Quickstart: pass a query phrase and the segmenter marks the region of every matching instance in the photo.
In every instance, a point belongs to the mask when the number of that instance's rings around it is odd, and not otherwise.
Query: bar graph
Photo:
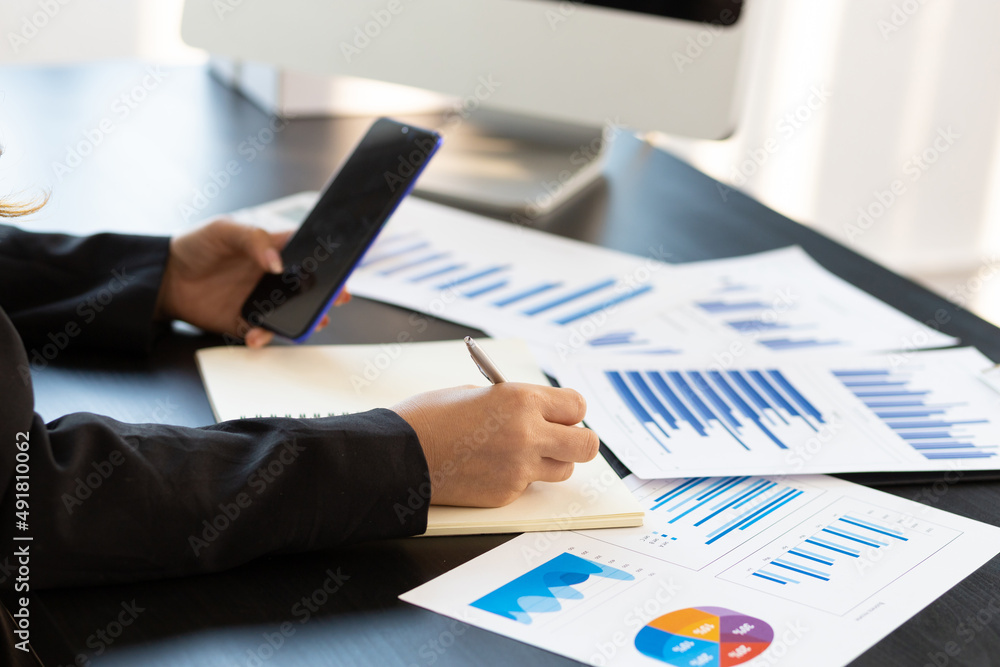
[[[840,498],[826,508],[723,574],[723,578],[833,613],[844,614],[960,535],[958,531],[920,519],[863,503],[851,498]]]
[[[662,371],[621,369],[603,371],[604,379],[622,406],[618,419],[630,421],[669,454],[677,441],[689,441],[693,438],[709,439],[748,451],[764,448],[787,450],[790,442],[796,442],[809,432],[816,432],[825,421],[824,415],[787,374],[777,369],[715,370],[691,370],[667,369]]]
[[[869,368],[833,370],[833,376],[872,412],[880,420],[910,447],[930,461],[996,459],[999,442],[996,438],[996,425],[989,415],[997,413],[982,406],[974,406],[967,400],[955,400],[956,392],[947,390],[940,375],[925,376],[917,371],[902,369]]]
[[[826,271],[799,248],[787,249],[734,258],[686,264],[677,267],[678,276],[669,285],[685,285],[681,290],[661,290],[657,306],[637,326],[637,336],[651,352],[659,348],[679,347],[687,351],[703,350],[706,342],[718,348],[726,348],[735,340],[749,347],[793,356],[816,351],[878,351],[898,348],[901,340],[911,340],[918,331],[928,347],[945,346],[956,341],[903,315]],[[616,347],[610,342],[603,347],[607,352]],[[619,349],[627,352],[630,345],[622,344]]]
[[[738,476],[713,478],[700,477],[675,480],[648,480],[632,492],[646,508],[645,527],[611,532],[623,534],[629,530],[635,535],[629,541],[633,550],[694,570],[702,569],[718,558],[758,535],[822,495],[822,491],[803,480],[782,480],[763,477]],[[599,539],[607,539],[603,531],[588,531],[589,536]],[[612,537],[616,543],[623,543],[624,537]]]
[[[464,219],[460,228],[441,220],[424,220],[418,229],[415,225],[376,241],[352,275],[350,289],[361,296],[375,298],[486,329],[496,326],[510,327],[524,337],[545,341],[559,336],[559,331],[587,326],[588,334],[607,325],[606,315],[655,297],[656,287],[646,266],[648,261],[542,233],[488,221]],[[595,344],[630,348],[645,343],[627,335],[615,335]],[[496,257],[510,257],[510,262],[496,263]],[[591,326],[598,320],[602,327]]]

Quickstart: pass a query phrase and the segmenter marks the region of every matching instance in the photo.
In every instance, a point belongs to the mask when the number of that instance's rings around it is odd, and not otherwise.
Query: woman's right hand
[[[440,390],[417,395],[392,407],[416,431],[430,471],[432,504],[486,507],[502,506],[512,502],[534,481],[560,482],[570,478],[576,462],[587,462],[598,454],[599,439],[592,430],[575,426],[585,417],[586,404],[584,399],[576,390],[507,382],[488,387],[467,386]]]

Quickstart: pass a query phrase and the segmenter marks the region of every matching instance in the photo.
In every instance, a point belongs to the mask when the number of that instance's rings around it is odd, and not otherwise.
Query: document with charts
[[[650,247],[645,258],[498,221],[411,197],[404,201],[352,275],[347,286],[356,295],[376,299],[479,328],[496,337],[520,337],[530,341],[546,362],[549,356],[565,359],[582,353],[617,352],[669,355],[708,348],[723,352],[737,345],[788,355],[826,351],[870,351],[938,347],[953,344],[956,340],[908,317],[823,269],[800,248],[792,247],[740,257],[683,264],[668,264],[669,248]],[[235,218],[272,229],[296,223],[307,213],[316,195],[304,193],[232,214]]]
[[[407,602],[592,665],[715,667],[738,665],[839,666],[849,662],[1000,552],[1000,529],[824,475],[771,478],[739,477],[643,481],[631,476],[626,480],[647,511],[646,524],[638,528],[523,535],[399,597]]]
[[[983,371],[994,365],[974,348],[812,359],[749,355],[728,366],[720,364],[708,353],[661,357],[637,356],[579,360],[554,365],[558,382],[579,390],[588,400],[587,422],[632,472],[645,479],[687,475],[780,474],[995,469],[1000,468],[1000,394],[983,380]]]

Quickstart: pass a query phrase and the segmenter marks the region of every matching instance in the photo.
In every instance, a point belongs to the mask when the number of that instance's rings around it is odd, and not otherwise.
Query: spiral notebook
[[[487,385],[471,359],[462,340],[424,343],[274,347],[256,350],[232,346],[202,349],[195,356],[217,421],[270,416],[309,418],[347,414],[392,405],[417,393],[466,384]],[[623,527],[642,525],[643,510],[602,456],[593,461],[577,465],[573,477],[562,483],[535,482],[514,502],[502,508],[468,508],[431,506],[425,536]],[[480,342],[510,380],[549,385],[523,340],[505,339]]]

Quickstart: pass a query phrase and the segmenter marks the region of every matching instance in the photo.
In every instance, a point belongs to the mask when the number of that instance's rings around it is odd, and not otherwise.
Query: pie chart
[[[675,667],[725,667],[744,663],[762,654],[770,645],[775,635],[771,626],[762,620],[720,607],[705,606],[678,610],[659,617],[651,621],[638,632],[635,639],[635,647],[645,655]]]

